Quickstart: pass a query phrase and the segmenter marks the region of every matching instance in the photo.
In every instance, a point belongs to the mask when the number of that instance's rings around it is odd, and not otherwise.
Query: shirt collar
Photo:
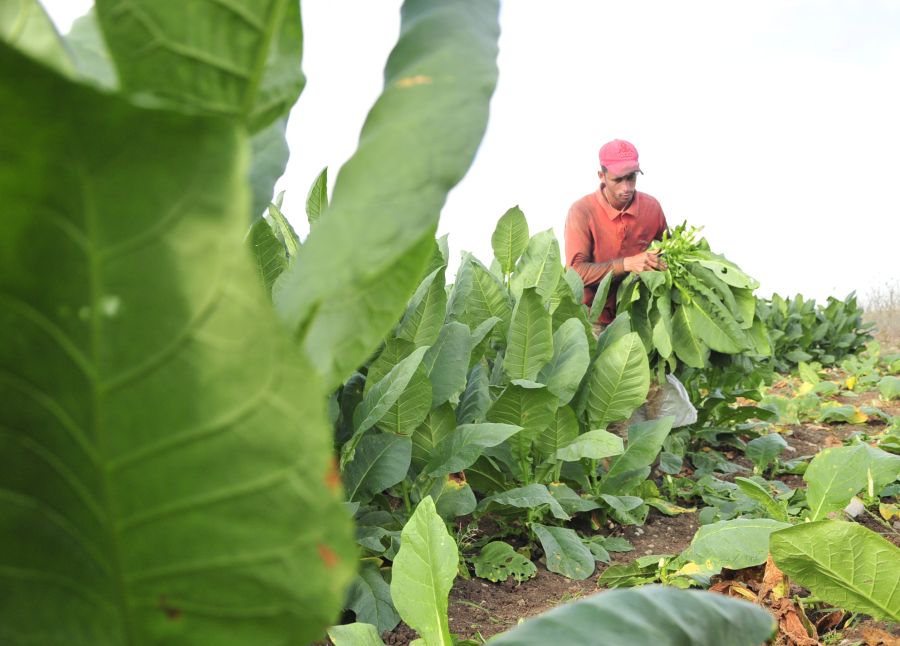
[[[612,220],[616,219],[623,213],[628,214],[637,217],[638,209],[639,194],[636,190],[632,201],[624,211],[619,211],[609,204],[604,192],[605,183],[601,182],[600,188],[596,192],[597,199],[606,215]]]

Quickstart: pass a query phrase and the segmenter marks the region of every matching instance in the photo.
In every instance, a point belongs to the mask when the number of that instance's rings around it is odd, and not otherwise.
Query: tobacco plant
[[[2,132],[0,175],[3,214],[0,239],[0,392],[6,404],[0,414],[0,525],[2,529],[0,642],[13,644],[306,643],[318,639],[340,610],[357,561],[327,420],[327,395],[368,356],[401,313],[428,258],[441,204],[468,167],[482,136],[496,76],[497,4],[480,0],[434,3],[410,0],[403,7],[401,37],[388,62],[384,90],[365,125],[359,149],[338,176],[331,206],[293,257],[271,267],[277,315],[242,240],[248,225],[268,201],[283,153],[283,121],[302,88],[300,3],[280,0],[172,4],[140,0],[100,0],[63,44],[36,1],[5,3],[0,46]]]

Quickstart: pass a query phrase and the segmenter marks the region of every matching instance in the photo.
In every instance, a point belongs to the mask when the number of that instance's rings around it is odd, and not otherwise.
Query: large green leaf
[[[471,514],[477,508],[477,501],[473,491],[469,485],[456,474],[448,474],[435,479],[428,493],[434,501],[437,513],[444,519],[448,521],[460,516]]]
[[[550,360],[538,373],[537,381],[546,384],[549,391],[558,396],[561,405],[568,404],[574,395],[590,363],[590,352],[582,323],[576,318],[570,318],[553,333],[553,354]]]
[[[809,589],[811,593],[830,604],[853,612],[864,613],[880,619],[896,622],[900,621],[900,549],[877,534],[856,523],[837,521],[818,521],[786,528],[771,535],[770,544],[773,561],[795,582]]]
[[[394,560],[392,569],[391,596],[400,615],[406,624],[418,632],[426,646],[452,646],[449,630],[448,619],[448,596],[457,572],[458,554],[455,542],[449,534],[443,521],[436,512],[434,504],[429,496],[420,502],[412,516],[403,529],[401,537],[401,546]]]
[[[624,453],[613,460],[602,484],[603,493],[626,494],[643,481],[650,472],[650,467],[658,455],[666,438],[671,430],[674,419],[671,415],[660,419],[642,422],[630,426],[628,430],[628,442]]]
[[[668,587],[646,586],[641,588],[614,590],[586,597],[558,607],[523,623],[489,642],[493,646],[545,646],[549,644],[626,644],[638,646],[759,646],[774,634],[776,626],[768,612],[750,603],[703,591],[686,591]]]
[[[504,338],[508,330],[512,314],[512,307],[509,294],[498,278],[473,257],[466,264],[468,271],[467,275],[470,281],[470,288],[467,292],[466,300],[464,306],[468,322],[473,328],[492,317],[500,318],[500,323],[497,329],[497,334],[500,338]],[[457,282],[462,277],[458,273]]]
[[[273,283],[286,268],[288,264],[284,246],[278,239],[268,221],[261,217],[253,223],[247,235],[247,241],[256,262],[258,272],[267,290],[271,290]]]
[[[328,205],[328,196],[327,192],[328,180],[328,167],[322,169],[313,182],[308,192],[305,205],[305,210],[310,227],[314,227],[327,209]]]
[[[621,455],[624,451],[624,446],[621,438],[614,434],[601,429],[596,429],[580,435],[571,442],[558,450],[555,455],[556,459],[564,461],[576,461],[586,458],[595,460],[613,456]]]
[[[775,500],[767,489],[755,481],[747,478],[739,477],[735,477],[734,481],[738,486],[742,493],[761,505],[769,517],[775,520],[784,522],[788,522],[789,518],[787,510],[785,505]]]
[[[355,450],[353,459],[346,464],[342,473],[348,500],[362,503],[366,503],[376,494],[398,483],[406,477],[411,461],[411,438],[376,432],[363,436]]]
[[[552,459],[557,457],[558,450],[574,441],[579,433],[579,425],[573,410],[570,406],[564,405],[558,407],[555,412],[555,416],[552,422],[540,432],[536,439],[535,444],[541,459]]]
[[[65,48],[61,38],[41,4],[36,0],[0,0],[0,41],[5,41],[22,52],[68,76],[74,75],[74,65]]]
[[[430,273],[420,284],[407,307],[406,312],[397,329],[397,336],[408,340],[417,346],[432,345],[439,336],[446,314],[447,297],[445,289],[444,270],[440,268]]]
[[[529,228],[525,217],[519,206],[513,206],[499,219],[491,238],[491,242],[495,257],[498,261],[504,274],[511,274],[516,262],[528,246],[529,238]]]
[[[536,483],[512,489],[498,493],[483,499],[479,506],[482,509],[489,509],[493,504],[526,509],[535,509],[547,505],[552,515],[560,520],[566,520],[570,518],[556,498],[552,496],[545,485]]]
[[[234,0],[230,2],[188,3],[161,3],[150,0],[97,0],[99,21],[118,71],[122,88],[128,93],[152,98],[161,103],[185,111],[238,117],[246,122],[252,131],[260,130],[289,111],[303,89],[305,78],[300,69],[303,41],[299,2],[288,0]]]
[[[667,290],[663,290],[660,294],[656,296],[651,314],[652,324],[652,338],[653,344],[661,357],[667,359],[672,355],[673,349],[673,326],[671,308],[671,298],[670,294]]]
[[[283,174],[289,158],[289,150],[286,138],[287,116],[274,120],[268,127],[255,133],[251,140],[252,160],[248,174],[252,192],[251,218],[259,218],[266,210],[273,198],[274,187],[277,181]]]
[[[717,308],[709,301],[699,295],[695,294],[692,302],[688,305],[681,305],[690,327],[695,333],[710,349],[720,352],[731,354],[739,353],[748,348],[749,340],[737,321],[723,308]]]
[[[522,427],[508,424],[482,423],[483,424],[468,424],[459,426],[438,444],[425,470],[429,476],[437,476],[461,471],[467,468],[477,460],[486,448],[496,446],[500,444],[518,432],[522,430]]]
[[[769,537],[772,532],[789,526],[787,523],[765,518],[758,519],[734,519],[701,526],[692,540],[691,545],[681,554],[684,559],[698,564],[705,574],[716,574],[723,568],[738,570],[762,564],[766,562],[769,551]]]
[[[0,641],[41,644],[211,643],[234,644],[316,640],[337,615],[355,562],[349,519],[340,506],[340,488],[330,468],[332,432],[325,418],[326,391],[305,358],[286,340],[243,243],[249,194],[244,179],[247,145],[243,132],[223,122],[136,108],[124,101],[69,82],[0,43],[0,76],[16,81],[0,84],[0,132],[16,135],[0,137],[0,328],[4,340],[0,349],[0,575],[6,594],[0,608]]]
[[[606,304],[614,275],[613,271],[609,271],[598,284],[596,290],[590,309],[589,316],[589,321],[592,323],[599,321],[602,311]]]
[[[862,444],[852,446],[827,448],[819,452],[810,463],[803,477],[808,484],[806,498],[810,508],[810,520],[821,520],[830,512],[843,509],[857,493],[867,488],[871,476],[875,496],[885,486],[900,476],[900,456],[892,455],[882,450]]]
[[[356,622],[356,623],[333,626],[328,629],[328,636],[335,646],[384,646],[380,633],[375,626],[369,623]]]
[[[95,10],[91,8],[85,15],[75,20],[69,32],[65,37],[65,43],[74,61],[79,77],[100,87],[114,90],[118,89],[118,80],[115,69],[103,38]]]
[[[525,470],[526,464],[531,459],[532,445],[542,432],[553,424],[557,407],[557,398],[544,388],[526,388],[517,384],[508,385],[488,411],[487,420],[491,422],[509,424],[523,427],[523,430],[510,439],[510,444],[513,454],[519,465],[521,478],[526,478],[527,474]]]
[[[532,523],[531,527],[540,542],[545,554],[546,567],[549,571],[554,572],[575,580],[582,580],[592,575],[595,569],[595,560],[591,552],[573,529]]]
[[[687,315],[684,306],[678,306],[672,319],[672,348],[678,359],[688,366],[700,369],[705,368],[709,353],[709,349],[700,336],[699,331],[694,327],[694,323]]]
[[[354,612],[357,622],[372,624],[377,627],[379,636],[383,632],[393,630],[398,624],[400,620],[391,600],[389,584],[385,580],[378,566],[371,560],[362,560],[358,574],[348,590],[347,601],[347,607]]]
[[[468,169],[486,127],[489,101],[497,79],[498,3],[494,0],[449,0],[439,3],[422,0],[408,0],[403,7],[400,38],[387,63],[384,90],[366,120],[357,152],[341,169],[334,186],[327,217],[310,233],[294,266],[275,285],[277,309],[292,329],[296,330],[328,387],[335,387],[364,361],[401,315],[431,255],[439,213],[449,191]],[[409,258],[408,266],[400,267],[398,261]],[[348,244],[347,240],[360,240],[365,244]]]
[[[523,291],[533,287],[539,296],[542,303],[546,303],[550,300],[563,273],[559,244],[552,230],[547,230],[534,235],[529,241],[526,249],[516,268],[516,272],[510,280],[510,291],[517,300]]]
[[[593,364],[588,384],[589,392],[587,405],[592,427],[604,427],[610,422],[628,418],[636,408],[645,401],[649,389],[650,373],[648,360],[643,343],[637,333],[632,332],[625,335],[602,352]]]
[[[484,546],[479,553],[473,560],[476,576],[495,582],[502,582],[507,580],[509,576],[513,576],[517,582],[521,582],[534,577],[537,573],[537,568],[530,560],[523,555],[515,551],[511,545],[502,541],[492,541]]]
[[[377,424],[378,428],[384,431],[400,435],[411,435],[414,431],[425,419],[432,407],[432,387],[423,366],[420,363],[406,387],[391,407],[387,409]]]
[[[412,452],[413,456],[412,460],[414,465],[418,469],[423,469],[442,440],[453,432],[457,425],[453,409],[450,404],[446,403],[431,411],[420,426],[416,428],[412,436],[413,447]]]
[[[740,270],[738,266],[719,255],[709,252],[705,252],[706,257],[697,261],[701,265],[713,271],[718,278],[729,285],[739,288],[746,288],[752,290],[760,287],[757,281]]]
[[[534,381],[542,368],[553,356],[553,339],[551,318],[535,289],[529,288],[522,293],[514,308],[503,366],[505,372],[511,380],[522,379]]]
[[[407,387],[415,374],[428,350],[426,345],[415,350],[408,356],[395,365],[390,372],[366,391],[364,398],[354,413],[354,435],[361,434],[379,422],[388,410],[395,404]]]
[[[461,398],[456,412],[457,422],[463,424],[478,423],[484,421],[491,402],[487,372],[483,363],[477,363],[469,372],[465,389]]]
[[[553,497],[557,499],[565,511],[570,514],[574,514],[599,509],[600,505],[594,500],[588,497],[583,497],[565,484],[557,482],[554,482],[547,485],[549,491]]]
[[[883,399],[888,401],[900,398],[900,377],[892,375],[884,375],[879,381],[877,385]]]
[[[435,343],[426,354],[422,362],[432,386],[432,408],[448,401],[454,404],[458,403],[459,397],[465,388],[469,363],[469,358],[472,347],[472,337],[468,326],[459,322],[451,321],[443,326]]]

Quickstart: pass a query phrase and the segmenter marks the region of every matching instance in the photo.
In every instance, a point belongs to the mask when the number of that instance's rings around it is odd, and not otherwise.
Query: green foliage
[[[305,205],[306,214],[310,227],[315,226],[327,209],[328,205],[327,185],[328,179],[327,166],[320,171],[309,190]]]
[[[338,611],[355,564],[350,529],[330,467],[331,437],[325,418],[326,391],[306,358],[293,347],[275,317],[243,242],[251,196],[245,176],[249,146],[242,123],[136,107],[120,96],[78,85],[0,44],[0,67],[13,83],[3,83],[0,128],[18,134],[1,142],[0,191],[4,196],[0,260],[3,300],[0,390],[4,400],[1,528],[4,539],[2,570],[16,596],[0,610],[3,641],[42,643],[147,643],[165,636],[175,644],[183,637],[220,644],[319,638]],[[36,105],[66,105],[65,111],[34,110]]]
[[[650,376],[646,353],[637,333],[628,333],[615,341],[600,353],[593,365],[589,377],[587,407],[592,427],[604,428],[610,422],[626,419],[646,398],[649,387]]]
[[[346,606],[354,612],[357,622],[375,625],[378,630],[377,634],[392,630],[398,625],[400,618],[395,609],[390,594],[390,588],[377,564],[371,560],[366,560],[361,563],[356,579],[352,583],[348,591]]]
[[[511,575],[518,583],[532,578],[537,574],[537,567],[523,555],[516,552],[512,546],[502,541],[492,541],[484,546],[479,553],[473,560],[476,576],[495,582],[505,582]]]
[[[458,556],[456,545],[437,513],[430,497],[426,497],[419,504],[415,512],[402,530],[401,546],[395,558],[392,570],[391,595],[398,612],[405,623],[418,632],[427,646],[437,645],[448,646],[452,645],[447,618],[448,596],[457,572]]]
[[[364,125],[358,149],[337,175],[327,213],[311,231],[298,257],[275,285],[274,296],[279,313],[298,337],[329,389],[336,387],[364,361],[400,317],[431,256],[437,219],[447,194],[468,169],[486,126],[489,99],[496,84],[497,3],[478,0],[454,0],[437,5],[423,0],[409,0],[404,4],[400,38],[387,63],[384,89]],[[366,240],[363,246],[350,241]]]
[[[892,400],[900,398],[900,378],[892,375],[886,375],[879,380],[878,387],[882,398],[886,400]]]
[[[666,417],[661,419],[634,424],[628,430],[628,441],[624,453],[613,460],[602,484],[602,492],[610,494],[622,494],[629,493],[646,478],[650,471],[650,466],[657,457],[665,439],[672,427],[673,417]]]
[[[746,457],[753,462],[754,466],[755,472],[762,473],[772,464],[776,462],[781,454],[788,446],[786,441],[779,433],[770,433],[754,439],[747,443],[745,450]]]
[[[507,275],[512,273],[516,263],[526,248],[530,237],[527,222],[524,215],[517,205],[509,209],[500,219],[491,238],[491,242],[495,257],[499,263],[502,272]]]
[[[199,10],[188,5],[161,5],[150,0],[138,0],[127,3],[120,0],[98,0],[97,5],[98,17],[107,43],[115,61],[122,87],[126,92],[143,95],[159,104],[186,111],[237,117],[254,131],[260,130],[290,109],[306,84],[299,65],[302,51],[302,31],[299,4],[285,0],[241,1],[230,7],[212,3]],[[184,29],[179,27],[189,21],[198,24],[218,25],[218,30]],[[154,37],[159,39],[154,47],[143,46]],[[232,19],[236,11],[241,20]],[[179,70],[181,74],[172,74],[169,70]]]
[[[711,351],[719,353],[757,355],[766,352],[753,341],[754,309],[755,299],[752,292],[759,284],[725,258],[711,252],[705,239],[698,237],[699,230],[684,223],[664,234],[662,241],[655,241],[650,247],[660,252],[668,267],[664,272],[648,271],[630,275],[619,286],[617,314],[629,312],[634,327],[651,357],[661,364],[667,361],[673,369],[675,357],[687,366],[700,369],[707,367]]]
[[[74,65],[63,44],[61,39],[48,15],[37,0],[1,0],[0,5],[0,40],[7,43],[33,58],[54,69],[61,74],[70,77],[74,75]]]
[[[549,571],[558,573],[574,580],[582,580],[592,575],[595,569],[595,560],[591,552],[572,528],[549,526],[533,522],[532,529],[540,542],[545,554],[546,567]]]
[[[351,624],[333,626],[328,629],[328,635],[335,646],[384,646],[384,642],[380,639],[380,634],[374,625],[367,623],[353,623]]]
[[[900,477],[900,456],[896,456],[865,444],[858,444],[851,446],[828,448],[823,450],[814,457],[803,476],[808,485],[806,498],[809,506],[809,518],[814,521],[824,519],[828,513],[842,509],[850,502],[851,498],[864,489],[871,489],[870,495],[874,496],[885,486]]]
[[[692,540],[691,545],[683,552],[681,557],[684,561],[696,563],[703,574],[708,575],[716,574],[724,568],[737,570],[762,564],[766,562],[769,549],[769,537],[772,532],[790,526],[786,523],[763,518],[761,519],[734,519],[701,526]]]
[[[738,646],[758,646],[774,634],[775,622],[766,611],[749,603],[706,592],[689,592],[666,587],[645,587],[631,590],[615,590],[587,597],[556,608],[527,621],[491,641],[495,646],[544,646],[548,644],[584,644],[621,643],[625,639],[630,644],[662,646],[717,646],[723,644]]]
[[[771,534],[771,553],[776,565],[797,583],[809,589],[811,593],[838,607],[871,615],[876,618],[895,622],[900,620],[900,549],[875,533],[858,524],[839,521],[819,521],[795,526]]]
[[[503,367],[510,380],[522,379],[534,381],[545,364],[553,357],[554,349],[550,314],[543,305],[539,295],[535,289],[529,288],[523,291],[514,308]]]
[[[834,365],[847,356],[857,353],[872,337],[870,333],[873,323],[862,323],[863,309],[858,305],[855,293],[842,300],[830,296],[824,306],[799,294],[790,299],[774,294],[771,299],[759,299],[757,306],[757,316],[767,327],[772,348],[771,362],[774,368],[781,372],[790,372],[792,368],[802,362],[817,361],[824,366]]]

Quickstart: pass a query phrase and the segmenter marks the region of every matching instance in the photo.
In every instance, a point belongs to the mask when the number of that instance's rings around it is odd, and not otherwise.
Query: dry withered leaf
[[[782,598],[772,604],[771,609],[778,621],[779,627],[779,631],[787,638],[788,642],[792,646],[818,646],[819,642],[817,633],[811,637],[804,626],[799,614],[798,610],[792,601],[788,598]]]
[[[883,630],[874,627],[872,628],[865,628],[862,630],[863,636],[866,646],[900,646],[900,638],[892,635]]]
[[[789,582],[783,573],[774,563],[771,554],[768,554],[762,583],[757,600],[761,604],[767,596],[771,596],[771,601],[776,601],[786,596],[789,589]]]
[[[723,580],[709,587],[709,591],[723,594],[730,597],[739,598],[755,602],[756,600],[756,594],[748,588],[741,582],[734,580]]]
[[[826,633],[835,630],[842,622],[845,616],[844,610],[836,610],[835,611],[819,619],[817,623],[817,629],[820,634]]]

